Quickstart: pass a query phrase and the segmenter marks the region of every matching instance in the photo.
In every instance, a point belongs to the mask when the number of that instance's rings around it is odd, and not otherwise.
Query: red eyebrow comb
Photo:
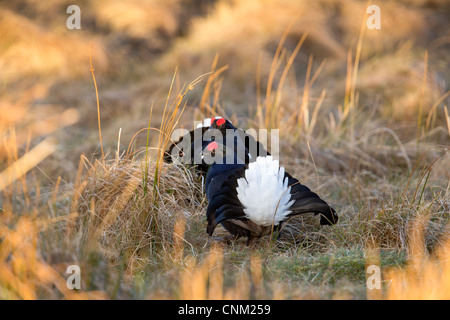
[[[218,148],[218,146],[217,142],[213,141],[214,142],[209,143],[207,147],[208,152],[209,151],[212,151]]]
[[[225,119],[223,118],[219,118],[221,119],[217,119],[216,122],[218,126],[220,126],[224,124],[225,123]]]

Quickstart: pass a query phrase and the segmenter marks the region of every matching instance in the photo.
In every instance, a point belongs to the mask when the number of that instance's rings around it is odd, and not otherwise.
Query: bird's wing
[[[207,210],[207,217],[208,223],[207,232],[211,235],[218,224],[225,220],[241,220],[246,219],[245,216],[244,208],[238,198],[236,189],[237,185],[237,179],[244,176],[246,166],[244,166],[227,177],[220,183],[217,181],[214,194],[210,195],[210,201]],[[252,227],[247,226],[242,228],[248,229]]]

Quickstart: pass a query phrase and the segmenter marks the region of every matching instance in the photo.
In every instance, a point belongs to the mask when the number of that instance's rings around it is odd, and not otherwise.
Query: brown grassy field
[[[230,0],[202,1],[188,0],[76,1],[81,10],[81,30],[67,29],[66,1],[19,0],[0,4],[0,299],[450,299],[450,226],[450,99],[450,4],[444,0],[384,0],[377,3],[381,11],[381,29],[367,29],[367,1]],[[225,246],[206,234],[206,201],[199,178],[187,167],[162,162],[162,154],[175,128],[193,129],[193,122],[215,115],[224,116],[243,129],[279,129],[281,165],[335,207],[340,218],[338,225],[321,227],[312,215],[291,219],[279,241],[266,236],[248,248],[242,240]],[[66,284],[67,266],[78,265],[81,271],[81,290],[70,290]],[[381,269],[381,289],[370,289],[367,285],[371,264]]]

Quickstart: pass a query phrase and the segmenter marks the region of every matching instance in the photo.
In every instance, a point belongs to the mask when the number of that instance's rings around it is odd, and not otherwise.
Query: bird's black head
[[[247,149],[238,150],[236,145],[229,145],[223,144],[219,141],[215,140],[210,142],[204,149],[202,153],[202,159],[206,164],[213,165],[238,165],[248,163]],[[243,152],[237,152],[241,150]]]

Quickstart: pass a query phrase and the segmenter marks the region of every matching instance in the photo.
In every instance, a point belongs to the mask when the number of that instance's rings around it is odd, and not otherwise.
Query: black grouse
[[[231,234],[233,240],[246,235],[248,245],[255,238],[270,234],[273,230],[279,230],[284,222],[293,216],[305,213],[311,213],[320,214],[320,225],[332,225],[338,222],[338,217],[334,209],[307,187],[294,178],[279,165],[279,161],[270,156],[258,156],[254,162],[247,163],[236,151],[236,145],[232,146],[223,145],[214,141],[209,144],[204,151],[204,160],[211,164],[206,177],[205,189],[208,201],[207,216],[207,233],[211,236],[219,223]]]

